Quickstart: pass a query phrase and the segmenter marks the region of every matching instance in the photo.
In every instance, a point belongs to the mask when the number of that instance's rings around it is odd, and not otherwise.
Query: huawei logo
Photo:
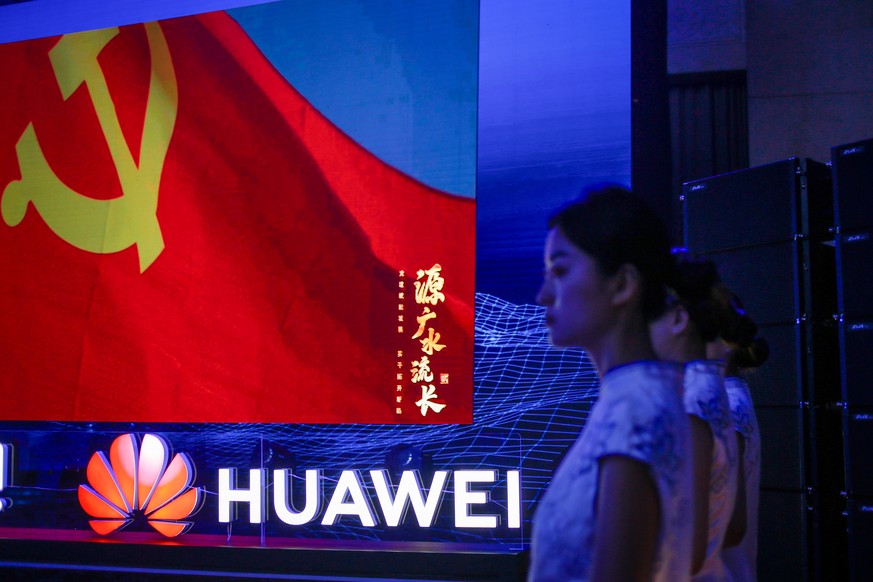
[[[93,454],[87,468],[87,484],[79,486],[78,495],[81,506],[92,518],[89,523],[97,534],[106,535],[134,524],[138,530],[146,523],[164,536],[175,537],[187,531],[194,523],[186,520],[200,508],[203,496],[200,489],[191,487],[195,474],[194,465],[186,453],[178,453],[170,459],[170,447],[164,439],[154,434],[145,434],[140,441],[134,434],[125,434],[115,439],[110,448],[109,457],[101,450]]]

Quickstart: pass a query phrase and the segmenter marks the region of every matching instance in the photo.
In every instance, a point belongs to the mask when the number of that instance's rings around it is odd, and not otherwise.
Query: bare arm
[[[745,438],[737,431],[738,449],[738,472],[736,498],[734,509],[726,533],[724,543],[724,547],[730,547],[738,545],[742,540],[746,533],[748,525],[747,522],[747,506],[744,461]]]
[[[692,561],[692,575],[698,573],[704,564],[708,539],[710,477],[712,461],[713,439],[710,427],[703,419],[693,415],[689,415],[691,422],[691,434],[693,461],[693,483],[694,515]]]
[[[660,519],[659,496],[646,464],[628,457],[613,455],[600,459],[600,464],[596,505],[596,526],[593,560],[589,578],[592,582],[637,581],[650,580],[655,560],[656,545]]]

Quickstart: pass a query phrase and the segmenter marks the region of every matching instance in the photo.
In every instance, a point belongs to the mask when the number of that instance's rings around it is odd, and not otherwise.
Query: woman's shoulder
[[[626,368],[620,375],[604,376],[604,390],[591,419],[593,428],[598,427],[620,439],[626,440],[628,444],[649,442],[663,438],[668,440],[678,438],[680,443],[687,432],[687,422],[681,400],[681,369],[661,362],[647,362],[634,369]]]
[[[754,406],[747,383],[743,379],[732,377],[727,377],[724,383],[729,405],[732,411],[740,409],[750,409]]]
[[[731,413],[736,430],[742,435],[747,438],[751,438],[758,430],[756,417],[753,403],[747,383],[743,379],[734,377],[729,377],[725,379],[725,385],[729,400]]]
[[[619,398],[659,399],[658,395],[663,393],[667,397],[680,394],[683,380],[683,370],[682,365],[674,362],[651,360],[644,360],[621,365],[610,370],[604,375],[601,384],[601,395],[613,395]]]
[[[710,360],[699,360],[690,362],[685,365],[684,379],[683,383],[685,399],[698,398],[708,399],[722,397],[726,402],[726,388],[724,376],[724,366],[718,362]]]

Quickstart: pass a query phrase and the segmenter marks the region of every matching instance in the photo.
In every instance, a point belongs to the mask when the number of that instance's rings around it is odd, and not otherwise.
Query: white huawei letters
[[[507,504],[503,515],[485,514],[482,507],[489,502],[491,489],[498,484],[497,470],[471,470],[435,471],[431,482],[425,492],[418,471],[404,470],[396,487],[391,482],[388,471],[369,470],[370,488],[365,485],[360,471],[343,470],[331,492],[324,491],[325,479],[320,470],[306,470],[303,478],[302,501],[294,497],[300,496],[300,487],[291,487],[296,478],[289,469],[275,469],[273,473],[272,489],[273,493],[272,505],[276,517],[287,525],[298,526],[313,522],[320,515],[323,499],[329,500],[319,523],[329,526],[346,516],[356,519],[365,527],[374,527],[380,518],[374,508],[378,508],[385,525],[395,527],[402,525],[410,507],[419,526],[424,528],[433,527],[451,476],[455,526],[461,528],[497,528],[502,521],[508,529],[521,528],[521,493],[520,472],[516,470],[507,471],[505,484]],[[248,505],[249,523],[263,523],[266,519],[266,469],[250,469],[248,487],[241,487],[236,484],[237,470],[230,468],[219,469],[219,522],[226,523],[233,519],[240,505]],[[367,492],[375,491],[374,500]]]
[[[298,511],[293,501],[289,478],[293,476],[290,470],[274,470],[274,510],[281,521],[290,525],[303,525],[312,521],[318,513],[321,507],[320,482],[320,472],[316,470],[306,470],[305,475],[305,484],[304,507]]]
[[[247,503],[249,507],[249,523],[263,523],[266,511],[265,502],[265,489],[264,485],[266,470],[262,469],[250,469],[249,474],[249,488],[245,489],[236,487],[236,469],[219,469],[219,521],[223,523],[231,522],[232,517],[236,517],[236,506],[231,503]]]
[[[392,489],[387,471],[370,471],[370,472],[379,503],[387,526],[395,527],[402,523],[410,504],[420,527],[430,527],[434,521],[436,513],[439,508],[444,487],[449,475],[449,471],[436,471],[429,490],[430,494],[424,497],[418,472],[412,471],[403,471],[396,493],[392,494]]]

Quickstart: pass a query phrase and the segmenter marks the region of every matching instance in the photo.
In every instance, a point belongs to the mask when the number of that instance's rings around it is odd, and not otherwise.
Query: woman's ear
[[[642,293],[642,279],[639,271],[636,266],[629,263],[624,263],[611,278],[611,305],[618,306],[624,305],[640,297]]]
[[[681,304],[677,304],[673,310],[671,329],[674,335],[679,335],[687,331],[691,324],[691,320],[690,315],[686,308]]]

